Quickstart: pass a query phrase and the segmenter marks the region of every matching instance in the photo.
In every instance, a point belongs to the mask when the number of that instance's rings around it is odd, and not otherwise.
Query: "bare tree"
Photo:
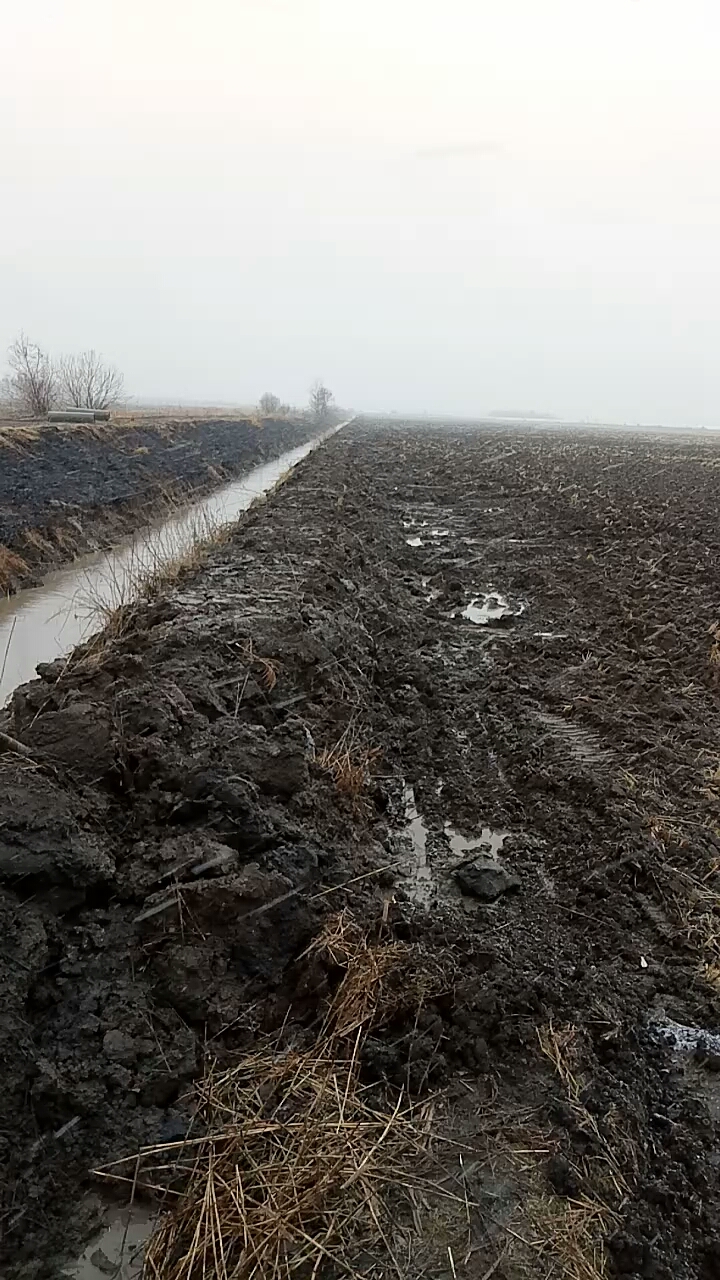
[[[259,408],[264,416],[270,416],[278,413],[281,408],[281,402],[278,396],[266,391],[260,398],[259,403]]]
[[[319,378],[313,385],[310,392],[310,412],[315,422],[319,425],[326,423],[328,419],[333,398],[332,393]]]
[[[7,380],[12,400],[21,412],[36,417],[44,416],[52,408],[57,396],[57,373],[50,359],[37,344],[32,342],[22,333],[10,346],[8,353],[8,360],[11,372]]]
[[[124,385],[123,374],[115,367],[106,363],[100,355],[92,349],[75,355],[64,357],[60,363],[59,376],[63,398],[71,405],[79,408],[103,410],[109,408],[121,398]]]

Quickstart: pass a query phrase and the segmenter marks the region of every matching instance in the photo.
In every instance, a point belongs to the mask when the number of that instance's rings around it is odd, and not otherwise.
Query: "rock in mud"
[[[505,893],[518,890],[521,883],[519,877],[502,866],[491,857],[478,857],[455,871],[455,877],[463,892],[487,902],[492,902]]]

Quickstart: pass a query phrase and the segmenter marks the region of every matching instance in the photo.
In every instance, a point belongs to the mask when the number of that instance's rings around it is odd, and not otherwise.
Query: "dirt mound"
[[[718,920],[720,821],[716,564],[720,470],[712,441],[355,425],[320,449],[194,574],[181,576],[164,599],[136,606],[124,627],[16,693],[5,730],[31,747],[33,759],[0,755],[0,864],[5,1078],[0,1104],[4,1173],[4,1275],[50,1278],[87,1234],[89,1171],[152,1144],[182,1138],[190,1119],[188,1092],[213,1058],[224,1071],[272,1037],[285,1047],[311,1045],[343,980],[342,954],[311,946],[330,918],[349,905],[360,929],[452,965],[452,986],[407,1006],[390,1000],[387,1019],[367,1030],[360,1067],[363,1085],[422,1099],[437,1091],[438,1120],[467,1191],[467,1206],[434,1222],[458,1274],[479,1275],[710,1277],[719,1274],[716,1122],[720,1109],[713,1036],[720,1032]],[[472,621],[464,607],[493,593],[511,602],[511,615]],[[493,902],[472,890],[473,872],[492,874],[491,856],[504,872]]]

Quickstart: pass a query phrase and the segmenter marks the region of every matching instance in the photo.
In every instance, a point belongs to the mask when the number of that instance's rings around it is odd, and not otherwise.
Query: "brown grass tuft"
[[[398,963],[408,966],[411,949],[371,943],[347,916],[327,929],[313,950],[346,965],[349,984],[341,984],[326,1023],[315,1044],[307,1050],[273,1048],[250,1054],[222,1073],[212,1065],[197,1090],[196,1137],[152,1148],[98,1172],[105,1176],[163,1192],[171,1202],[149,1242],[142,1274],[147,1280],[271,1280],[394,1273],[399,1277],[421,1231],[421,1217],[447,1201],[465,1208],[467,1202],[429,1179],[433,1164],[429,1124],[433,1108],[407,1104],[401,1091],[394,1105],[383,1105],[359,1079],[363,1029],[385,1004],[389,974]],[[358,1014],[355,993],[362,988],[364,994]]]
[[[608,1259],[604,1241],[620,1226],[620,1216],[598,1199],[585,1195],[572,1200],[566,1200],[556,1196],[539,1193],[529,1197],[526,1206],[526,1215],[534,1230],[533,1250],[541,1258],[545,1278],[564,1277],[568,1280],[606,1280],[608,1272]]]
[[[51,553],[55,550],[52,545],[38,529],[32,527],[24,530],[23,535],[23,539],[26,545],[34,550],[43,554]]]
[[[0,591],[6,593],[13,589],[22,578],[30,574],[30,568],[24,559],[4,545],[0,545]]]
[[[278,673],[281,664],[276,660],[272,660],[256,653],[251,639],[244,648],[244,657],[249,667],[255,666],[259,668],[259,679],[262,686],[267,692],[271,692],[276,686],[278,681]]]
[[[370,779],[372,768],[381,756],[381,748],[370,748],[358,741],[353,727],[349,726],[334,745],[323,750],[317,758],[317,764],[331,774],[337,789],[357,801]]]
[[[454,976],[454,969],[445,955],[440,959],[433,953],[419,946],[401,942],[372,943],[348,911],[343,911],[332,918],[305,954],[314,955],[345,972],[323,1025],[323,1033],[342,1037],[354,1034],[359,1028],[383,1023],[403,1010],[419,1008],[448,989]]]
[[[7,421],[0,424],[0,448],[7,449],[14,452],[23,453],[28,452],[26,447],[35,443],[41,438],[41,425],[37,423],[24,423],[20,421]]]
[[[604,1115],[602,1129],[596,1117],[587,1110],[581,1098],[584,1083],[580,1068],[581,1046],[579,1029],[571,1025],[556,1028],[551,1023],[537,1030],[540,1047],[553,1066],[562,1083],[577,1126],[592,1140],[593,1155],[578,1158],[578,1170],[587,1190],[569,1201],[543,1192],[528,1202],[527,1211],[536,1233],[535,1247],[548,1264],[547,1276],[562,1275],[574,1280],[604,1280],[609,1269],[604,1241],[621,1225],[620,1213],[631,1194],[625,1171],[634,1176],[637,1171],[637,1153],[627,1127],[612,1109]]]

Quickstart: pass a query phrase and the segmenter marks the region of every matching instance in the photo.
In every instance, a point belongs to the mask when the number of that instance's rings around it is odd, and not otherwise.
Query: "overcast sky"
[[[345,406],[469,413],[513,407],[629,421],[720,424],[720,5],[714,0],[214,0],[5,0],[0,30],[0,351],[20,329],[55,352],[94,346],[124,369],[129,390],[140,396],[248,402],[269,388],[290,401],[304,401],[312,378],[322,375]]]

